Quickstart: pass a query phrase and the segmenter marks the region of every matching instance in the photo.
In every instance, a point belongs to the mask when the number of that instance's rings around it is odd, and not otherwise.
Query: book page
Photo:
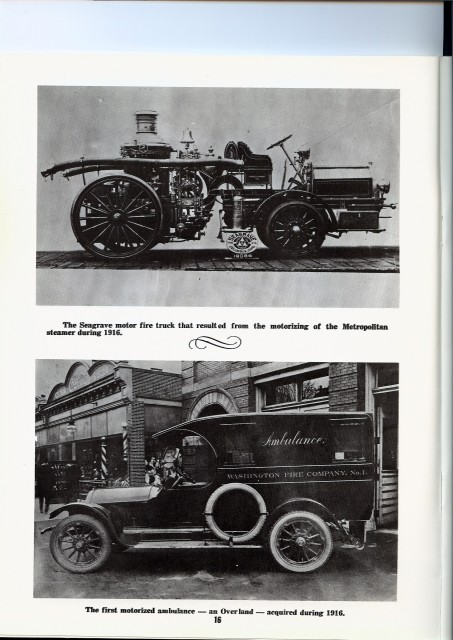
[[[6,152],[2,155],[3,269],[10,277],[5,286],[5,417],[9,427],[2,475],[3,496],[11,523],[4,527],[3,634],[227,638],[439,638],[441,573],[439,333],[440,221],[438,125],[439,60],[435,58],[196,57],[103,54],[47,56],[21,54],[0,57],[7,100],[0,106]],[[148,140],[156,112],[158,142]],[[76,504],[69,523],[63,505]],[[54,163],[66,166],[50,179]],[[161,157],[145,156],[158,147]],[[15,499],[5,501],[9,485]]]

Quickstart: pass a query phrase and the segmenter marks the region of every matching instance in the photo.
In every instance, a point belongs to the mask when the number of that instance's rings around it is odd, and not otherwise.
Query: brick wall
[[[145,438],[144,428],[145,426],[144,403],[136,401],[138,397],[181,401],[181,375],[157,371],[151,371],[136,368],[132,370],[132,401],[128,412],[129,438],[129,478],[132,486],[141,486],[144,482]]]
[[[210,385],[208,380],[206,380],[206,387],[202,390],[198,390],[184,395],[183,400],[183,420],[188,419],[189,413],[193,403],[200,396],[207,391],[212,390],[226,391],[232,396],[237,406],[239,412],[244,412],[255,411],[255,394],[253,382],[251,378],[246,377],[241,379],[226,382],[220,385]]]
[[[365,365],[361,363],[331,363],[329,367],[329,411],[359,411],[364,410],[365,400]]]

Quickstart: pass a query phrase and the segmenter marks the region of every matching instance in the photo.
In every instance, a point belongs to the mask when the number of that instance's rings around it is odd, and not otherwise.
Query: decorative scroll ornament
[[[189,346],[192,350],[194,348],[201,349],[205,349],[208,345],[224,349],[236,349],[240,347],[242,343],[242,339],[237,336],[228,336],[227,341],[223,341],[209,336],[200,336],[200,337],[193,339],[189,342]]]

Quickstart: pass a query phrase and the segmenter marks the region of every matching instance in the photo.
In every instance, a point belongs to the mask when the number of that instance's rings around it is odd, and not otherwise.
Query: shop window
[[[323,370],[300,375],[288,378],[272,381],[263,385],[265,396],[265,407],[284,404],[297,403],[324,398],[328,396],[329,392],[329,378],[327,368]]]
[[[101,480],[101,439],[94,440],[82,441],[76,442],[76,460],[80,468],[82,480]],[[106,452],[108,477],[109,481],[113,481],[124,475],[122,440],[121,436],[106,437]]]

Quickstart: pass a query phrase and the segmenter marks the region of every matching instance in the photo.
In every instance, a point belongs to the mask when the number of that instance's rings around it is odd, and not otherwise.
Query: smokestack
[[[131,143],[125,143],[121,148],[121,155],[124,157],[164,158],[169,158],[173,150],[171,146],[164,142],[157,132],[157,118],[159,114],[155,111],[151,110],[141,110],[135,112],[136,126],[136,139]]]

